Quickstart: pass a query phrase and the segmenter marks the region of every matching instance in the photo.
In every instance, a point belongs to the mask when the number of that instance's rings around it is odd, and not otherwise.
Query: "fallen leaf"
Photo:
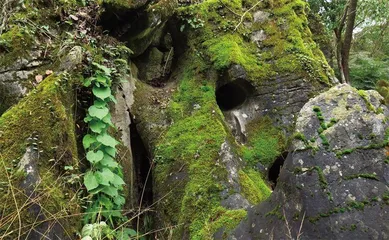
[[[36,75],[35,78],[36,82],[39,83],[43,80],[43,76],[41,75]]]
[[[79,19],[77,16],[73,15],[69,15],[69,17],[75,21],[78,21]]]

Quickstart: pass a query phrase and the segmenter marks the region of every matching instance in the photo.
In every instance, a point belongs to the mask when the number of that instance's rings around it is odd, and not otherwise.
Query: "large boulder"
[[[287,239],[291,238],[306,239],[388,239],[389,226],[388,222],[389,200],[388,138],[389,122],[387,121],[389,114],[388,108],[382,104],[382,97],[375,91],[358,91],[348,85],[339,85],[310,100],[301,110],[297,121],[295,138],[289,150],[289,154],[279,176],[276,188],[269,200],[249,210],[247,221],[243,222],[235,231],[234,235],[236,239]]]

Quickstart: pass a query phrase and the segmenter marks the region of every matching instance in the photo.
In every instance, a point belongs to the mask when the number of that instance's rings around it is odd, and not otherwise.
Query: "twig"
[[[293,239],[290,226],[289,225],[285,212],[284,208],[283,210],[283,214],[285,221],[286,227],[288,231],[287,237],[292,240],[293,240]]]
[[[299,240],[302,234],[301,230],[302,232],[302,228],[305,218],[306,212],[304,212],[302,220],[300,226],[297,237],[297,240]]]
[[[9,185],[13,199],[16,208],[17,214],[19,227],[18,230],[18,240],[20,239],[21,235],[22,223],[21,218],[20,211],[15,195],[13,188],[13,186],[9,175],[5,164],[3,158],[1,154],[0,155],[1,161],[3,165],[4,169],[4,171],[6,174]],[[7,229],[7,231],[12,226],[12,222]]]
[[[263,1],[261,0],[259,1],[249,9],[245,12],[243,14],[241,17],[240,22],[236,26],[234,30],[234,32],[236,31],[243,22],[245,15],[255,8],[257,6]]]
[[[165,76],[165,73],[167,66],[168,65],[170,56],[173,50],[173,48],[172,46],[168,54],[165,65],[164,67],[162,76]]]

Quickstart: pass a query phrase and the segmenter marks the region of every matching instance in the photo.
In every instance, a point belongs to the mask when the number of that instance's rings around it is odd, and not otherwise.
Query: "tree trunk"
[[[341,55],[341,63],[344,76],[345,80],[345,82],[349,83],[350,81],[349,60],[349,58],[354,28],[356,15],[357,7],[357,0],[350,0],[346,25],[346,27],[344,39],[342,46]]]

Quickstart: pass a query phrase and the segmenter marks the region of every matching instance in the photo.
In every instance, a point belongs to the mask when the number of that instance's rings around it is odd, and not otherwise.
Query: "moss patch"
[[[219,230],[223,230],[223,239],[228,237],[228,232],[232,230],[246,217],[247,213],[244,209],[238,210],[228,210],[221,207],[217,207],[210,215],[210,217],[207,222],[203,229],[200,231],[199,235],[194,238],[197,239],[214,239],[214,234]]]
[[[242,146],[243,158],[248,162],[249,166],[254,166],[258,163],[268,166],[281,154],[285,147],[285,138],[282,132],[278,129],[273,126],[271,119],[266,117],[258,121],[251,124],[247,127],[247,131],[249,134],[246,146]]]
[[[252,169],[248,169],[244,171],[239,171],[239,179],[241,184],[243,196],[252,204],[254,205],[259,203],[266,199],[270,196],[271,192],[270,188],[266,185],[264,181],[261,177],[259,173]]]

